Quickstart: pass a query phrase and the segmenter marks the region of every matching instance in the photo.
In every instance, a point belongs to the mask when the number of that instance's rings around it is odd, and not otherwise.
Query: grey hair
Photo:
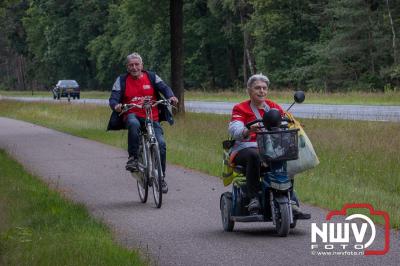
[[[130,54],[126,57],[126,63],[130,62],[129,61],[129,60],[134,59],[136,58],[140,60],[141,63],[143,63],[142,58],[138,53],[135,52]]]
[[[247,84],[247,88],[251,88],[251,87],[255,81],[262,81],[266,83],[268,87],[270,84],[270,82],[267,76],[266,76],[261,73],[257,74],[255,74],[251,76],[248,80]]]

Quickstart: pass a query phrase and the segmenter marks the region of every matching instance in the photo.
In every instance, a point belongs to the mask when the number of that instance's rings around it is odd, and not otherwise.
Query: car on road
[[[80,89],[79,85],[76,80],[59,80],[55,86],[52,91],[53,93],[53,98],[55,99],[59,99],[62,97],[68,97],[69,101],[71,97],[74,99],[80,99]]]

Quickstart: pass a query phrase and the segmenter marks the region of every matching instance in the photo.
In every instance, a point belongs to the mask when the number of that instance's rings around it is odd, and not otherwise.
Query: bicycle
[[[156,207],[160,208],[162,204],[162,186],[163,176],[160,156],[159,145],[155,135],[153,123],[152,107],[162,104],[166,105],[169,107],[173,107],[168,100],[161,99],[163,100],[154,101],[148,98],[145,98],[142,104],[138,104],[132,103],[123,105],[120,115],[135,107],[144,109],[146,114],[144,125],[141,129],[138,156],[138,172],[131,172],[132,176],[137,180],[137,184],[139,197],[142,203],[146,203],[147,201],[149,187],[152,187],[154,200]]]

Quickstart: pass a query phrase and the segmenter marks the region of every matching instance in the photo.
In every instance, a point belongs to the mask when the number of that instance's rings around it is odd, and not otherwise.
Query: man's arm
[[[175,97],[171,88],[156,74],[155,75],[155,84],[156,88],[165,98],[169,100],[174,104],[178,103],[178,99]]]
[[[244,115],[239,106],[235,105],[232,111],[232,115],[231,120],[229,124],[228,131],[231,137],[236,140],[242,140],[246,137],[247,131],[244,121],[245,121]]]
[[[118,77],[114,83],[109,100],[109,104],[110,108],[114,111],[120,112],[120,106],[121,90],[120,81],[120,77]]]

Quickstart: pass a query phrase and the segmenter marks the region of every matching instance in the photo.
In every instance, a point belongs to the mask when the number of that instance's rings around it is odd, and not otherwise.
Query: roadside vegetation
[[[400,134],[400,123],[335,120],[301,119],[301,122],[306,125],[305,129],[313,143],[321,162],[318,167],[296,177],[296,188],[302,201],[317,206],[329,209],[340,209],[344,203],[369,203],[379,210],[387,211],[391,218],[391,227],[400,228],[400,163]],[[222,159],[221,141],[227,138],[227,124],[230,116],[224,115],[200,114],[188,113],[184,116],[177,116],[175,126],[164,125],[165,134],[168,147],[168,159],[169,163],[177,164],[204,172],[216,176],[220,176]],[[16,102],[0,101],[0,115],[27,121],[82,137],[98,141],[125,149],[126,145],[126,131],[110,132],[104,131],[111,111],[106,107],[87,105],[24,103]]]
[[[179,80],[188,88],[207,88],[211,89],[235,87],[248,79],[249,73],[264,72],[276,87],[282,88],[298,86],[309,89],[320,88],[331,91],[366,90],[392,90],[400,87],[400,52],[399,48],[400,24],[400,1],[356,0],[325,1],[305,0],[294,1],[290,0],[273,1],[257,0],[236,1],[230,0],[210,0],[184,1],[174,13],[170,6],[171,1],[106,0],[100,1],[65,0],[61,3],[56,0],[28,1],[24,0],[8,0],[0,4],[0,62],[7,62],[0,65],[0,87],[16,89],[31,89],[40,86],[49,87],[59,80],[67,77],[78,81],[82,88],[110,88],[115,79],[124,69],[124,58],[135,50],[142,55],[146,68],[152,69],[165,79],[176,70],[171,64],[174,44],[185,52],[180,61],[184,71],[184,80]],[[183,22],[170,24],[164,19],[180,12],[183,17]],[[174,26],[182,27],[182,38],[170,39],[174,34]],[[157,16],[152,15],[157,9]]]
[[[62,197],[62,191],[52,191],[36,177],[26,172],[24,168],[10,158],[4,151],[0,150],[0,265],[118,265],[148,265],[135,251],[128,250],[116,244],[109,229],[102,225],[89,215],[84,207],[68,201]]]
[[[400,105],[400,91],[395,91],[391,90],[384,92],[373,92],[357,91],[329,93],[321,91],[308,91],[306,97],[307,104],[344,104],[367,105]],[[217,101],[232,102],[239,102],[249,98],[244,88],[234,90],[209,91],[205,90],[191,90],[185,92],[185,100]],[[36,97],[52,97],[52,93],[45,91],[33,91],[33,95],[31,91],[12,91],[0,90],[0,95],[5,96]],[[271,99],[279,103],[291,103],[293,100],[293,91],[289,90],[271,90],[269,93]],[[81,99],[89,98],[108,99],[110,95],[110,91],[81,91]]]

